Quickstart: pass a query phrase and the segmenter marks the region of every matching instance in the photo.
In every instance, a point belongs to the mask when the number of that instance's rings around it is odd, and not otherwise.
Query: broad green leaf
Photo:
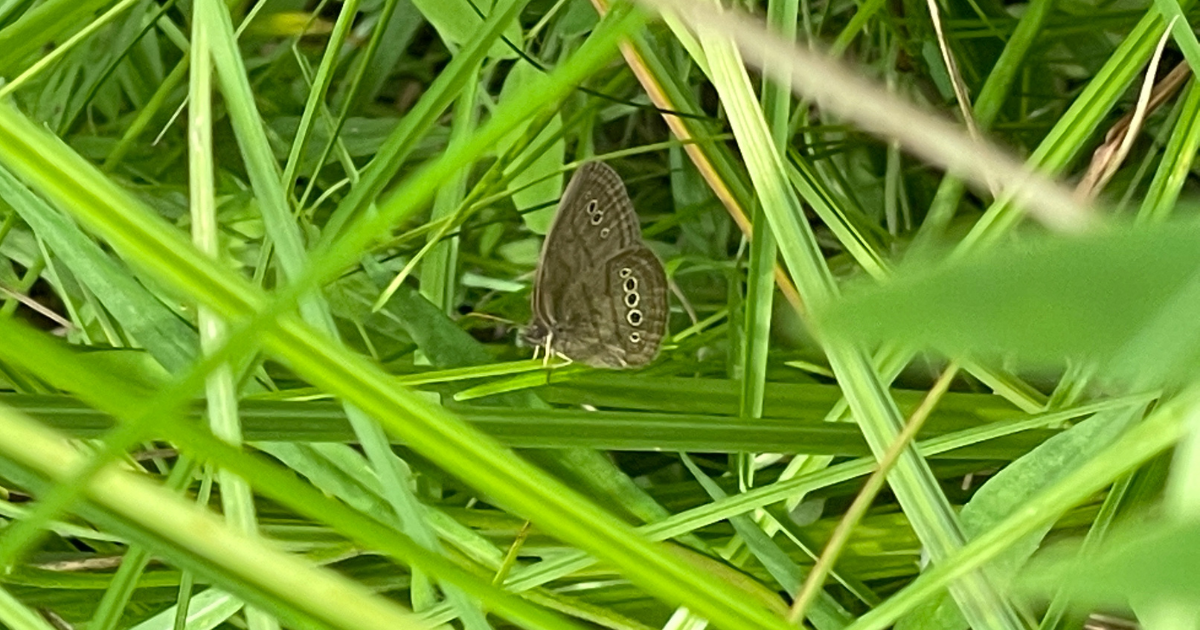
[[[1018,583],[1025,589],[1048,595],[1060,589],[1077,605],[1105,605],[1124,606],[1131,600],[1168,600],[1188,606],[1193,610],[1200,606],[1200,581],[1195,580],[1200,568],[1200,522],[1140,524],[1113,535],[1106,543],[1105,549],[1095,554],[1080,555],[1070,552],[1076,545],[1066,544],[1038,558],[1029,572]]]
[[[492,0],[480,0],[473,2],[466,0],[413,0],[413,4],[435,28],[442,39],[450,46],[456,47],[470,41],[475,35],[485,16],[490,15],[493,4]],[[514,59],[519,55],[512,47],[520,50],[523,46],[522,32],[519,24],[515,19],[510,25],[506,26],[502,34],[503,40],[495,42],[489,50],[489,57],[497,59]]]
[[[1112,442],[1135,416],[1127,410],[1118,410],[1094,416],[1047,440],[1035,449],[1007,466],[983,485],[960,512],[965,534],[976,537],[996,525],[1041,490],[1058,481]],[[928,601],[897,623],[896,630],[913,630],[939,628],[965,630],[968,626],[954,602],[946,594]],[[1037,549],[1051,525],[1045,525],[1016,544],[989,565],[989,575],[1002,586],[1009,584],[1020,568]]]
[[[508,186],[514,204],[522,216],[526,226],[535,233],[545,234],[555,211],[554,203],[559,197],[563,189],[563,176],[562,169],[565,152],[565,144],[561,136],[562,126],[560,115],[554,114],[541,130],[531,130],[526,125],[500,143],[497,151],[501,154],[524,134],[537,134],[527,150],[541,151],[513,177]],[[533,77],[543,73],[524,60],[516,62],[502,89],[500,99],[502,103],[508,100],[530,98],[527,93]],[[540,207],[532,212],[524,212]]]
[[[1066,358],[1086,358],[1100,362],[1109,372],[1147,384],[1162,378],[1181,379],[1191,374],[1200,350],[1200,330],[1193,324],[1200,305],[1200,229],[1190,223],[1140,228],[1124,227],[1080,237],[1029,237],[983,253],[969,254],[949,263],[903,267],[892,280],[878,286],[858,286],[847,290],[844,297],[816,313],[825,331],[873,342],[892,340],[955,355],[1013,357],[1031,364],[1059,364]]]

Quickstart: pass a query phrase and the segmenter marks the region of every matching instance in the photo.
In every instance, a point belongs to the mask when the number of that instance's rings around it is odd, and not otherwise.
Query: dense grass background
[[[1080,628],[1089,612],[1103,610],[1159,628],[1195,628],[1199,609],[1197,391],[1200,231],[1191,217],[1200,98],[1188,71],[1200,63],[1188,2],[796,2],[714,4],[656,1],[648,8],[583,0],[347,0],[342,3],[0,0],[0,470],[6,526],[0,536],[0,624],[13,628],[391,628],[445,624],[466,628],[780,628]],[[567,176],[587,159],[604,159],[624,176],[647,238],[675,284],[669,338],[657,361],[638,373],[543,365],[518,340],[541,241]]]

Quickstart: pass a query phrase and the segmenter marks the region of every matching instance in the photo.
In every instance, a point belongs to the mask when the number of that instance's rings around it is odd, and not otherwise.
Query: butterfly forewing
[[[551,286],[563,286],[570,277],[582,272],[584,268],[609,259],[619,252],[641,242],[637,216],[620,177],[611,167],[599,162],[589,162],[580,167],[569,182],[546,237],[539,262],[533,297],[533,307],[536,314],[551,322],[556,320],[555,294],[544,289]]]

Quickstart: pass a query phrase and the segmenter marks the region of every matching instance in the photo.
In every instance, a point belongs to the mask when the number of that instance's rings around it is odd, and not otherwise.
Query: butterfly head
[[[532,322],[521,331],[521,338],[528,344],[533,347],[544,347],[552,331],[539,319],[535,318]]]

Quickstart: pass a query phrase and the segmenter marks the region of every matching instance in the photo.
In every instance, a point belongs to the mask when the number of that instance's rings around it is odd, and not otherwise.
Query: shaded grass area
[[[1149,104],[1137,95],[1169,16],[1180,16],[1152,83],[1196,49],[1190,3],[752,2],[757,23],[849,62],[816,78],[834,90],[863,76],[882,89],[861,98],[877,113],[901,100],[961,126],[965,114],[988,142],[1044,173],[1078,181],[1106,131],[1137,110],[1132,148],[1102,188],[1077,194],[1099,236],[1057,236],[1073,208],[1039,209],[1029,221],[1006,181],[959,181],[1002,166],[1003,153],[939,155],[952,174],[913,157],[927,154],[831,97],[806,92],[803,60],[782,44],[760,55],[735,38],[740,22],[684,10],[663,20],[625,4],[563,0],[194,3],[0,2],[0,458],[8,526],[0,534],[0,624],[42,630],[55,618],[88,630],[133,627],[349,628],[419,626],[642,629],[652,627],[789,628],[788,607],[860,487],[944,368],[963,368],[852,534],[803,621],[814,628],[1073,628],[1096,606],[1152,620],[1196,599],[1178,572],[1158,571],[1164,548],[1192,546],[1194,327],[1193,166],[1199,98],[1190,83]],[[541,364],[519,340],[541,244],[567,176],[588,159],[603,159],[622,175],[651,246],[673,282],[668,336],[655,363],[635,373]],[[1083,535],[1105,571],[1093,576],[1042,548]],[[896,107],[894,125],[932,135],[933,122]],[[1159,519],[1125,547],[1119,523]],[[954,84],[972,98],[964,115]]]

